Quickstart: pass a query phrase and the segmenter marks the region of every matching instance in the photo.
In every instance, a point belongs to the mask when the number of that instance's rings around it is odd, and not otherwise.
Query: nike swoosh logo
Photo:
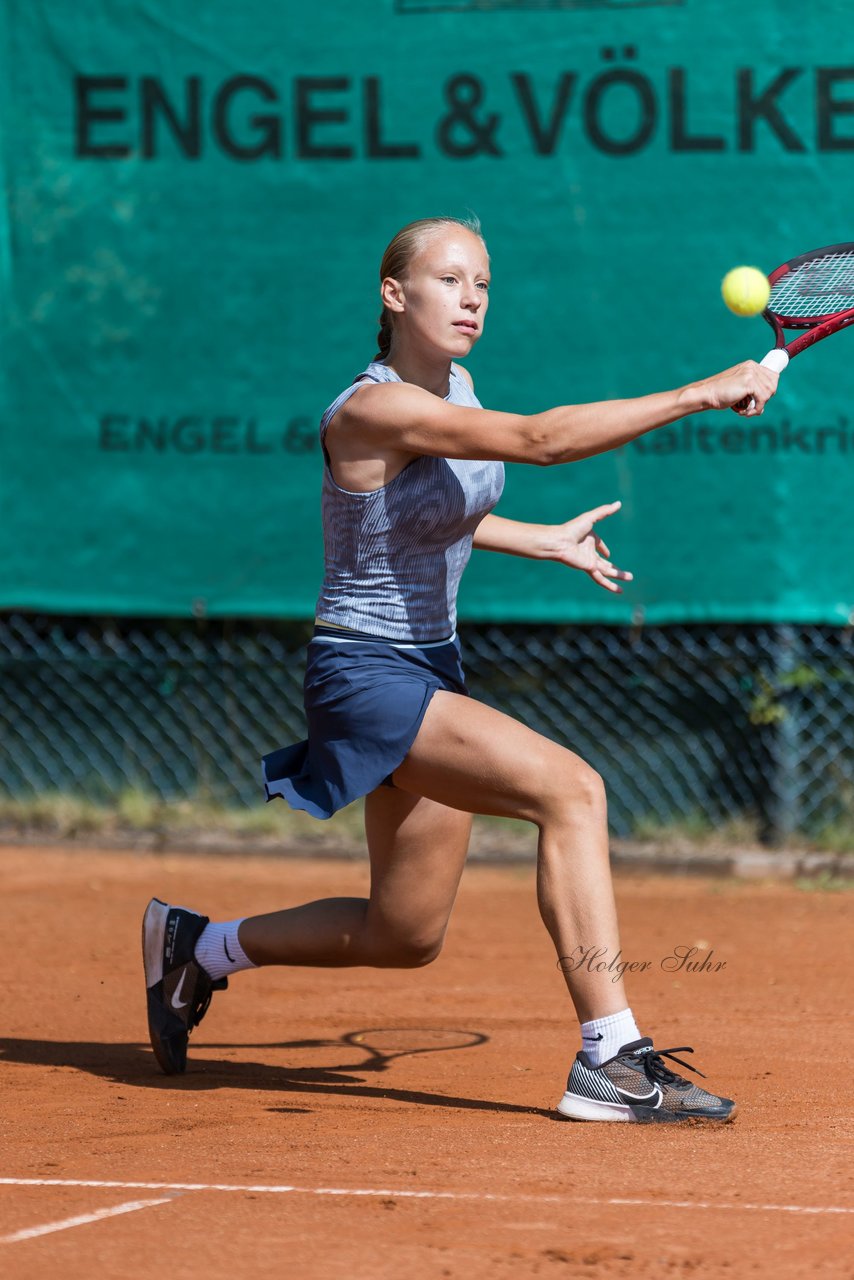
[[[628,1105],[645,1105],[655,1107],[659,1106],[663,1096],[661,1091],[656,1085],[650,1094],[643,1096],[633,1095],[621,1089],[617,1089],[621,1097]]]
[[[174,1009],[178,1010],[186,1007],[189,1002],[180,1000],[180,998],[187,975],[187,971],[185,967],[178,985],[171,998],[171,1004]]]

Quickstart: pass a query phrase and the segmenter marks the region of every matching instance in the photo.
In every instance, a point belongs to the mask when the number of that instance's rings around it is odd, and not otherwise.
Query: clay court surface
[[[618,879],[625,960],[651,962],[629,982],[633,1007],[662,1047],[690,1044],[710,1086],[738,1099],[741,1113],[731,1126],[578,1125],[553,1118],[578,1032],[536,908],[532,868],[469,867],[443,954],[432,967],[411,972],[276,970],[237,975],[192,1037],[189,1074],[172,1080],[159,1074],[147,1043],[139,947],[140,916],[152,893],[223,919],[327,895],[365,893],[368,868],[359,862],[92,852],[66,849],[0,848],[3,967],[0,1273],[5,1277],[251,1277],[350,1278],[684,1276],[850,1276],[854,1217],[850,1068],[851,896],[767,883],[625,876]],[[660,963],[678,946],[695,944],[725,969],[670,973]]]

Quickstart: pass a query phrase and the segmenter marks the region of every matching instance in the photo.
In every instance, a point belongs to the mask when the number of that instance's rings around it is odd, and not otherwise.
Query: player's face
[[[410,264],[406,280],[400,284],[400,301],[402,305],[396,322],[405,326],[409,340],[442,356],[459,359],[468,354],[481,335],[489,301],[488,292],[490,277],[488,256],[483,241],[464,227],[453,227],[435,232],[428,236]]]

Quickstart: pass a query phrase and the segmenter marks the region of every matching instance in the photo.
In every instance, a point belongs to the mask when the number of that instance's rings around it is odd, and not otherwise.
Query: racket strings
[[[831,315],[854,307],[854,251],[845,251],[807,260],[773,284],[768,309],[779,316],[807,319]]]

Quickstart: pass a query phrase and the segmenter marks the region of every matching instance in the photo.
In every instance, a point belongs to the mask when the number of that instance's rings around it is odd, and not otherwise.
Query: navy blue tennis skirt
[[[291,807],[324,819],[382,784],[392,785],[390,775],[400,765],[414,742],[433,693],[439,688],[467,696],[458,638],[454,636],[442,644],[400,649],[378,639],[341,639],[324,634],[315,636],[308,645],[304,692],[309,739],[264,755],[261,766],[268,801],[280,795]]]

